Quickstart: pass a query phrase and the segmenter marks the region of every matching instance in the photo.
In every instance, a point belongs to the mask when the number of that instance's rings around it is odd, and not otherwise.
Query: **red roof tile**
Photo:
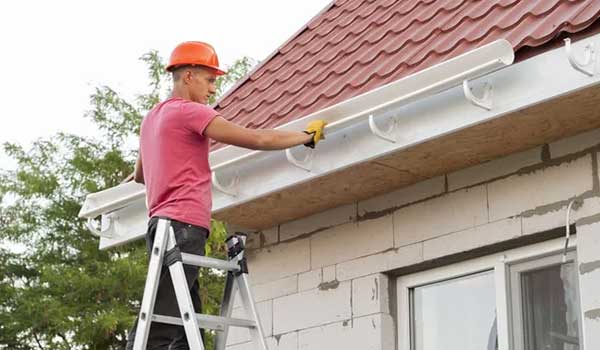
[[[287,42],[239,85],[218,102],[216,109],[228,119],[240,125],[255,128],[273,128],[304,116],[408,75],[495,40],[503,38],[511,43],[515,51],[521,48],[539,46],[551,40],[562,32],[576,33],[591,25],[600,15],[600,0],[404,0],[338,0],[307,24],[305,28]],[[215,150],[223,145],[212,145]]]

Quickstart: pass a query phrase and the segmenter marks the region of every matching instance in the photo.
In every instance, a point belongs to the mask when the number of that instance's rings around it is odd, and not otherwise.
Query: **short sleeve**
[[[183,114],[185,117],[186,127],[196,133],[203,136],[206,128],[210,123],[219,113],[212,108],[202,104],[194,102],[183,103],[181,107]]]

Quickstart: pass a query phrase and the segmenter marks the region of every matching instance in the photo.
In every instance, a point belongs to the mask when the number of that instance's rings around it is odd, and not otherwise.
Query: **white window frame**
[[[437,268],[398,277],[396,281],[397,293],[397,314],[398,350],[411,350],[410,309],[410,292],[412,288],[473,274],[493,270],[496,289],[496,302],[498,345],[498,350],[511,350],[510,344],[513,338],[512,330],[511,303],[509,299],[510,287],[509,265],[533,259],[541,258],[563,252],[565,241],[564,237],[513,249]],[[568,249],[572,250],[576,248],[576,237],[570,237]],[[583,339],[580,340],[583,345]]]
[[[512,295],[521,295],[521,274],[530,271],[545,267],[556,265],[563,263],[562,258],[562,254],[555,254],[518,263],[510,267],[510,283],[509,287]],[[523,344],[525,339],[524,332],[524,325],[521,301],[523,300],[514,298],[511,302],[511,322],[513,323],[515,332],[512,335],[512,350],[524,350]],[[579,349],[583,349],[582,340],[582,331],[583,325],[580,311],[578,314],[578,321],[579,325],[578,329],[579,345]],[[570,250],[567,255],[566,262],[573,262],[576,270],[578,265],[576,251]],[[578,296],[580,296],[579,283],[575,283],[575,287]]]

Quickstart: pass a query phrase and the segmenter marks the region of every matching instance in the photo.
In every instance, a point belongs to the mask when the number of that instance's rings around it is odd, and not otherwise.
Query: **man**
[[[209,151],[209,138],[224,143],[257,150],[279,150],[303,144],[313,148],[323,137],[323,129],[326,123],[321,120],[312,121],[304,132],[247,129],[230,122],[220,116],[218,112],[206,105],[216,90],[216,78],[225,73],[219,66],[217,55],[211,46],[202,42],[184,42],[176,47],[172,53],[167,70],[173,75],[173,90],[170,98],[156,105],[143,120],[140,135],[140,147],[134,175],[134,181],[146,184],[147,203],[150,217],[146,239],[148,251],[152,248],[159,217],[170,218],[178,248],[183,252],[204,256],[204,247],[210,229],[211,197],[211,172],[208,159]],[[183,327],[152,322],[147,349],[189,349]],[[163,315],[179,316],[179,310],[168,269],[162,269],[154,312]],[[185,266],[185,272],[196,312],[201,312],[198,279],[198,266]],[[137,320],[128,337],[127,349],[133,349]]]

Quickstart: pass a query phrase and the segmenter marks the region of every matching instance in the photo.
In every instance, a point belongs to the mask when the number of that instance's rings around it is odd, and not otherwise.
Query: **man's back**
[[[211,173],[208,160],[209,146],[208,138],[204,136],[204,130],[217,114],[213,109],[202,104],[179,98],[170,98],[154,107],[142,122],[140,138],[140,151],[143,164],[143,174],[146,186],[149,217],[162,216],[210,229],[211,193]]]

